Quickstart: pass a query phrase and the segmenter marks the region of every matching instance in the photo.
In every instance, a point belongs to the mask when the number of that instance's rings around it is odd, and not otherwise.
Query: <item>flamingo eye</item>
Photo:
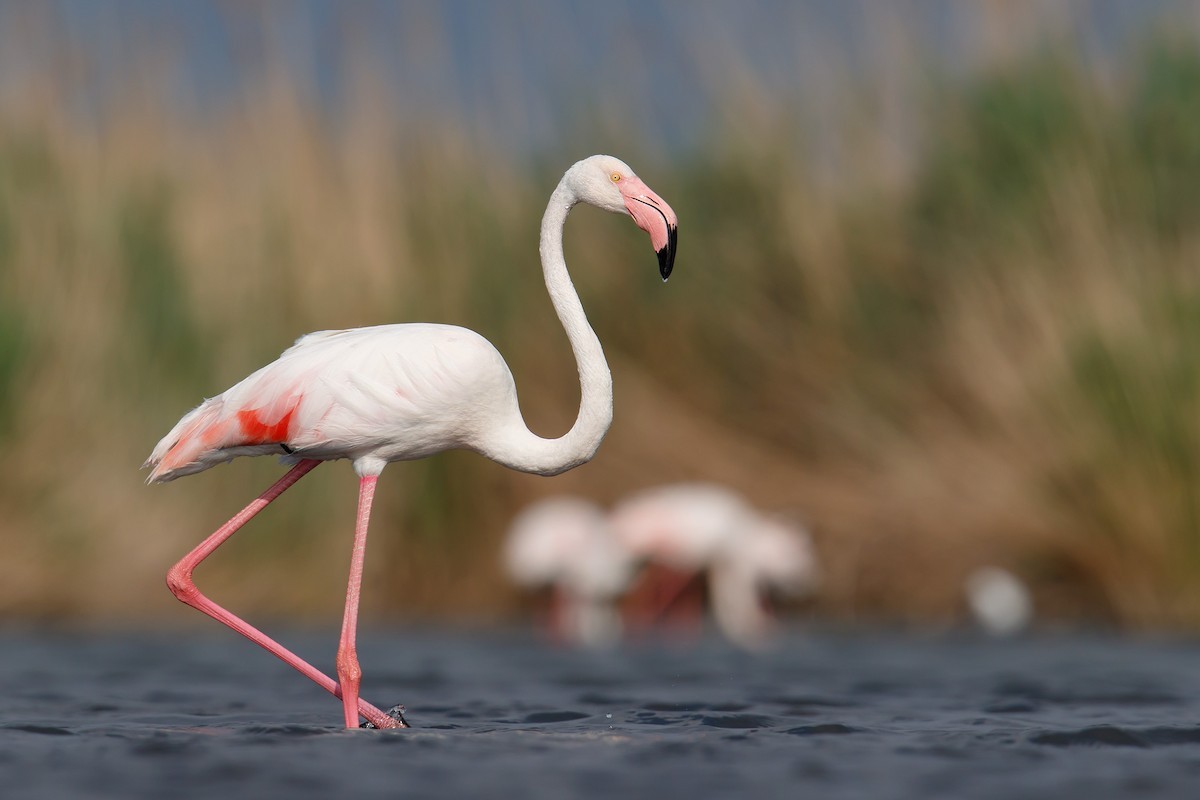
[[[616,183],[620,182],[621,178],[622,178],[621,174],[617,172],[613,172],[610,176],[612,182]]]

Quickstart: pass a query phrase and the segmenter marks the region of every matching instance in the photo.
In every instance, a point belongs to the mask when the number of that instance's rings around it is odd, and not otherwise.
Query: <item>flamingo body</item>
[[[699,570],[733,552],[738,547],[740,535],[753,518],[753,512],[737,494],[723,487],[707,484],[696,483],[670,485],[642,491],[619,503],[612,512],[612,526],[625,547],[642,558],[664,564],[676,570]]]
[[[563,581],[581,594],[591,596],[616,596],[627,586],[632,573],[633,560],[610,533],[605,515],[597,505],[579,498],[555,497],[533,505],[513,519],[504,558],[509,572],[521,585],[534,586]]]
[[[465,448],[487,452],[489,431],[517,424],[521,420],[513,376],[495,347],[479,334],[461,327],[436,324],[397,324],[355,329],[317,332],[302,337],[277,359],[187,414],[157,445],[149,460],[151,482],[169,481],[244,456],[284,453],[284,461],[351,459],[361,474],[377,474],[387,462],[421,458],[446,449]]]

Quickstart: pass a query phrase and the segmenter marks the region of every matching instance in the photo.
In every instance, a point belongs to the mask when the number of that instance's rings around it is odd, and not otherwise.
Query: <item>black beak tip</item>
[[[657,251],[659,266],[659,270],[663,281],[666,282],[673,270],[677,247],[677,227],[672,227],[668,229],[668,243],[661,249]]]

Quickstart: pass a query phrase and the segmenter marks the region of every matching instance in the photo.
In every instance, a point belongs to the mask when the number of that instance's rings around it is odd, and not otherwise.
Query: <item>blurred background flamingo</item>
[[[968,608],[975,624],[985,633],[1000,637],[1015,635],[1025,630],[1031,624],[1034,614],[1033,599],[1027,586],[1019,577],[1009,570],[995,566],[985,566],[975,570],[967,577],[964,587]]]
[[[606,515],[597,504],[580,498],[562,496],[549,498],[527,507],[511,523],[504,553],[506,571],[518,585],[533,589],[548,587],[552,593],[548,624],[554,636],[564,642],[591,647],[611,646],[622,637],[623,625],[616,603],[633,578],[635,561],[611,533]]]
[[[612,531],[625,549],[649,567],[640,591],[647,592],[649,602],[635,602],[630,610],[640,626],[650,625],[670,615],[676,603],[685,602],[687,615],[695,617],[697,591],[705,589],[716,625],[727,638],[745,647],[758,647],[766,642],[771,626],[764,593],[774,589],[797,595],[816,588],[818,567],[807,533],[802,527],[762,514],[732,489],[714,484],[694,483],[663,486],[641,491],[618,503],[611,514]]]
[[[697,634],[706,603],[719,630],[731,641],[745,648],[760,648],[768,642],[774,625],[767,600],[772,592],[798,597],[816,590],[819,572],[809,536],[801,526],[777,516],[762,514],[731,489],[711,484],[680,484],[644,490],[621,502],[607,515],[595,504],[575,498],[550,498],[526,509],[512,522],[504,560],[513,579],[526,586],[553,584],[567,600],[565,615],[555,624],[567,640],[587,644],[611,644],[622,630],[614,605],[618,595],[627,592],[621,603],[631,634],[653,630]]]

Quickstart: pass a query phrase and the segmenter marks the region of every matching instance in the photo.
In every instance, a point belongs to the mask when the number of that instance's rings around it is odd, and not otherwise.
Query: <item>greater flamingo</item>
[[[359,715],[378,728],[407,727],[401,713],[394,717],[359,698],[361,674],[355,643],[368,520],[378,477],[388,462],[421,458],[449,449],[470,449],[516,471],[556,475],[591,460],[613,419],[611,372],[569,277],[563,252],[562,233],[570,209],[581,202],[628,216],[650,236],[664,282],[671,273],[676,251],[678,219],[671,208],[619,159],[599,154],[577,162],[565,174],[551,196],[541,224],[540,253],[546,287],[577,361],[582,394],[578,416],[571,429],[557,440],[534,435],[523,421],[511,372],[495,348],[477,333],[460,327],[435,324],[403,324],[313,333],[301,338],[278,359],[185,415],[154,449],[144,466],[152,468],[147,483],[168,481],[244,456],[280,454],[291,470],[183,558],[168,572],[167,583],[176,597],[259,644],[342,700],[346,727],[359,727]],[[349,458],[360,480],[358,509],[341,634],[336,659],[336,681],[203,595],[192,581],[193,570],[237,530],[322,461]]]
[[[594,503],[577,497],[560,496],[546,499],[527,507],[511,523],[504,553],[507,571],[517,583],[527,587],[551,586],[555,594],[550,624],[554,633],[570,643],[591,647],[603,647],[613,644],[621,635],[623,625],[614,603],[632,580],[634,569],[634,560],[610,532],[605,512]]]
[[[659,564],[687,577],[706,575],[713,615],[722,633],[739,645],[752,648],[762,646],[770,627],[770,617],[762,607],[762,590],[768,587],[796,593],[813,588],[817,579],[816,561],[807,533],[800,527],[757,511],[740,495],[725,487],[699,482],[658,487],[640,492],[619,503],[609,519],[613,530],[626,549],[650,565]],[[649,616],[665,612],[674,598],[669,594]],[[691,581],[674,586],[674,594],[680,594],[691,585]]]

